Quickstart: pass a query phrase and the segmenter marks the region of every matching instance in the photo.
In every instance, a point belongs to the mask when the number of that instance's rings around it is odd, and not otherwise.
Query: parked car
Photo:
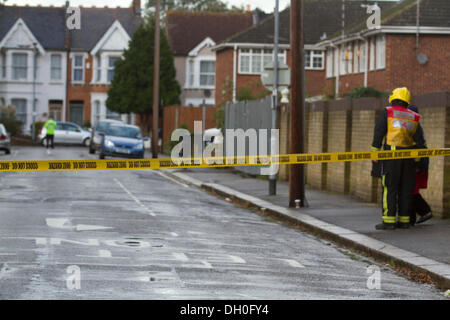
[[[74,123],[66,122],[57,122],[57,126],[54,133],[54,144],[78,144],[88,146],[90,145],[91,137],[91,133],[78,125]],[[45,145],[45,139],[47,130],[44,126],[39,133],[39,140],[41,144]]]
[[[10,136],[3,124],[0,123],[0,150],[4,150],[6,154],[10,154],[11,153]]]
[[[117,120],[107,119],[109,120],[102,120],[98,122],[96,126],[92,128],[89,149],[89,153],[93,155],[96,151],[101,149],[101,144],[102,146],[104,136],[106,132],[110,125],[115,124],[123,124],[123,122],[118,120]]]
[[[107,156],[113,157],[136,158],[140,159],[144,158],[145,150],[144,141],[148,141],[148,138],[143,138],[140,128],[133,125],[115,124],[111,124],[108,128],[104,136],[100,151],[100,159],[103,159]]]

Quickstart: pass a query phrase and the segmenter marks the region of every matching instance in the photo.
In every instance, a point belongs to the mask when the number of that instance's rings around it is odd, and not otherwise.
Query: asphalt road
[[[172,180],[161,171],[0,173],[0,299],[7,299],[237,299],[442,299],[444,295],[431,286],[412,282],[396,274],[392,269],[356,255],[302,232],[265,219],[259,215],[197,189]],[[29,160],[54,159],[93,159],[86,148],[58,147],[49,157],[43,148],[23,148],[14,148],[11,156],[0,154],[0,160],[14,159]],[[376,270],[380,270],[380,287],[377,286]]]

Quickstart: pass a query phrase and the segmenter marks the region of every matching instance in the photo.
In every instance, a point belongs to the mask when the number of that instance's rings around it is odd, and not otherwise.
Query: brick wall
[[[408,87],[412,93],[417,94],[445,91],[450,88],[450,63],[450,36],[446,35],[422,35],[420,38],[420,51],[426,54],[429,60],[425,65],[418,64],[416,50],[416,39],[415,35],[402,35],[388,34],[386,37],[386,68],[381,70],[368,71],[368,86],[376,88],[377,90],[389,92],[398,87]],[[353,88],[364,85],[364,73],[352,73],[354,74],[340,75],[339,80],[340,89],[339,93],[349,93]],[[327,78],[324,85],[334,94],[334,78]]]
[[[352,100],[344,100],[325,102],[307,103],[305,116],[306,128],[306,153],[353,151],[366,151],[370,149],[372,143],[374,126],[379,113],[388,103],[386,99],[366,98]],[[370,176],[372,165],[370,161],[360,161],[355,162],[320,164],[307,164],[306,169],[306,178],[307,184],[314,188],[340,193],[346,193],[368,202],[381,203],[381,181]],[[450,148],[450,92],[424,94],[413,97],[412,103],[418,105],[421,116],[421,121],[429,148]],[[450,218],[450,157],[431,157],[430,166],[428,189],[420,191],[429,203],[437,216]],[[280,153],[284,153],[286,147],[289,143],[289,113],[281,108],[280,117]],[[280,178],[284,179],[288,177],[287,170],[281,167]]]
[[[350,137],[351,133],[351,116],[352,100],[347,100],[331,101],[329,104],[329,111],[327,124],[328,128],[327,145],[328,145],[327,152],[336,152],[351,151],[351,141]],[[327,165],[326,176],[326,189],[333,192],[344,193],[348,193],[350,185],[350,163],[346,162],[341,162],[339,163],[330,163]]]

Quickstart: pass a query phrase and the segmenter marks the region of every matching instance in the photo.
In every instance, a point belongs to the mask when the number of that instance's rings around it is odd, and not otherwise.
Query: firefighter
[[[411,99],[410,93],[406,87],[395,89],[389,99],[390,106],[385,108],[376,121],[372,146],[372,151],[377,151],[381,150],[383,141],[385,138],[384,150],[396,150],[416,148],[422,148],[425,144],[423,130],[420,125],[420,115],[408,109]],[[397,228],[407,229],[410,225],[409,207],[410,207],[415,186],[415,164],[419,159],[396,159],[382,161],[381,166],[382,190],[382,201],[383,211],[381,224],[376,225],[376,230],[393,230]]]

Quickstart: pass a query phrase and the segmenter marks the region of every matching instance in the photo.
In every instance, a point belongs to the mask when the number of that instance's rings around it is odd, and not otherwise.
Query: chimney
[[[141,16],[141,1],[139,0],[133,0],[132,3],[132,8],[135,16]]]

